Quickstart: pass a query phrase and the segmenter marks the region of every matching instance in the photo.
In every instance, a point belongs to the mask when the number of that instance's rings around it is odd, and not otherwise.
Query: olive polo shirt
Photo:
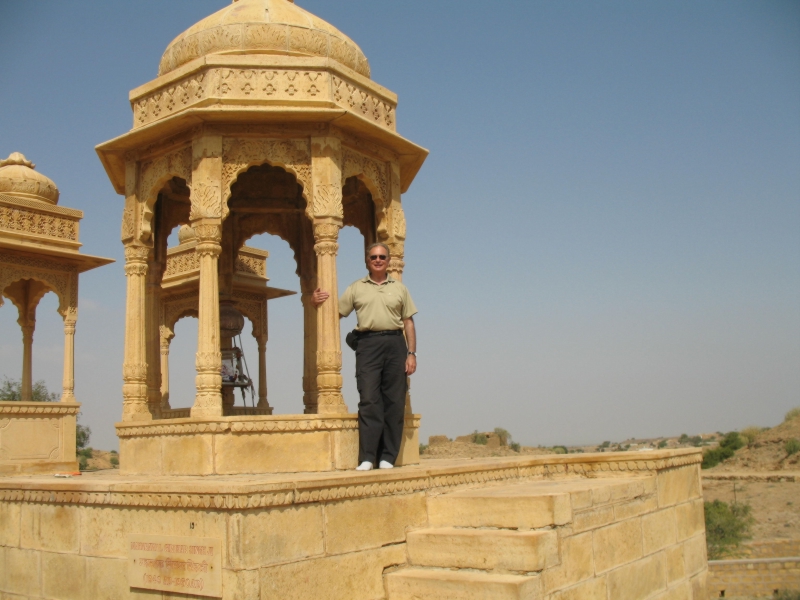
[[[403,330],[402,320],[410,318],[418,312],[406,287],[400,282],[387,275],[387,281],[381,284],[375,283],[367,276],[362,279],[357,280],[348,287],[339,299],[339,313],[346,318],[355,308],[358,322],[356,329],[360,331],[372,331]]]

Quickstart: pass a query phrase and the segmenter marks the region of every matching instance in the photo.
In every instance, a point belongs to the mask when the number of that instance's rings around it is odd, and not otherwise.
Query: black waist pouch
[[[359,337],[359,332],[354,329],[346,335],[345,341],[348,346],[353,350],[357,350],[357,348]]]

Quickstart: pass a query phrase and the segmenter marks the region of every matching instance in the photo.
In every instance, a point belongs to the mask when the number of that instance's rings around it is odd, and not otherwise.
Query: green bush
[[[658,444],[658,449],[662,449],[667,447],[668,443],[669,442],[665,439],[662,439]]]
[[[713,467],[734,455],[735,451],[743,447],[745,443],[737,431],[727,433],[720,442],[718,447],[706,451],[703,456],[703,461],[701,467],[705,469]]]
[[[88,458],[82,455],[79,455],[78,458],[79,466],[79,470],[84,471],[88,469]]]
[[[429,446],[426,444],[419,443],[419,454],[421,455],[425,453]]]
[[[793,438],[786,441],[784,446],[788,457],[800,451],[800,442],[797,438]]]
[[[473,443],[480,445],[485,445],[488,443],[488,439],[485,433],[479,433],[476,429],[473,434],[472,439]]]
[[[21,401],[22,397],[21,384],[21,380],[10,379],[4,376],[2,384],[0,384],[0,401]],[[59,402],[59,394],[49,392],[44,381],[41,380],[34,383],[32,387],[32,400],[38,402]]]
[[[779,592],[776,596],[774,596],[775,600],[800,600],[800,591],[794,591],[784,590]]]
[[[112,454],[110,458],[110,464],[114,467],[118,467],[119,463],[119,459],[117,455],[116,454]]]
[[[751,514],[751,508],[748,504],[738,503],[728,504],[719,500],[704,503],[705,511],[706,540],[709,560],[715,560],[734,555],[743,541],[751,538],[750,531],[755,521]]]
[[[80,449],[77,452],[78,455],[84,457],[88,459],[93,457],[93,449],[90,447],[86,448]]]
[[[784,423],[785,422],[786,422],[794,419],[800,417],[800,407],[795,407],[788,411],[785,415]]]
[[[519,443],[515,442],[512,442],[509,447],[514,451],[516,452],[520,452],[521,447]]]
[[[568,453],[568,449],[564,446],[562,445],[558,445],[560,446],[553,446],[552,449],[555,454],[566,454]]]
[[[688,435],[684,433],[679,437],[678,442],[680,444],[684,444],[688,443],[690,439]]]

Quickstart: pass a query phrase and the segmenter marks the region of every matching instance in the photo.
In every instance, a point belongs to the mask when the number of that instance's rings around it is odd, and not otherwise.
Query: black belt
[[[365,332],[358,331],[356,336],[360,339],[368,337],[379,336],[400,335],[404,332],[401,330],[386,330],[384,331],[363,331]]]

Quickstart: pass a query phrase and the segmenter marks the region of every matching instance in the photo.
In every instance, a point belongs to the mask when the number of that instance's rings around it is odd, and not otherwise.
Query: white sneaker
[[[356,466],[356,470],[363,471],[373,470],[373,465],[372,463],[368,461],[363,461],[357,468]]]
[[[394,465],[386,461],[381,460],[379,464],[379,468],[382,469],[390,469],[394,468]]]

